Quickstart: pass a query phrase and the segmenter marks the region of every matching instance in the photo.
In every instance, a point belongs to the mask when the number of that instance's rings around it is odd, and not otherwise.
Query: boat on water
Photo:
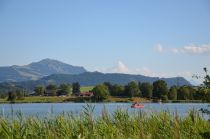
[[[144,105],[140,103],[135,102],[135,104],[134,102],[131,106],[131,108],[144,108]]]

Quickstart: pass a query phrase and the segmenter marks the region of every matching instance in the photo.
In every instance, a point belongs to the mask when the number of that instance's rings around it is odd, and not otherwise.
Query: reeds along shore
[[[78,115],[71,113],[65,113],[55,116],[49,115],[45,117],[40,117],[34,116],[28,117],[24,117],[21,112],[9,117],[1,116],[0,119],[0,138],[3,139],[129,139],[184,139],[188,138],[191,139],[195,139],[210,138],[210,122],[202,117],[194,110],[190,111],[188,115],[182,118],[181,118],[176,114],[172,115],[168,112],[153,113],[150,115],[140,111],[133,113],[128,113],[128,111],[120,109],[111,114],[105,108],[99,116],[94,116],[93,112],[94,110],[94,106],[86,105],[80,115],[79,113]]]

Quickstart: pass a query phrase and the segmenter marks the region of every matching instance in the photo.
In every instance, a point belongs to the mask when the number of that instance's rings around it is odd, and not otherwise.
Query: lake
[[[1,115],[5,116],[9,116],[13,113],[14,114],[20,111],[22,112],[24,116],[45,116],[50,114],[54,115],[61,114],[64,112],[71,112],[75,114],[80,114],[84,108],[82,108],[88,104],[84,103],[26,103],[24,104],[0,104],[0,111]],[[94,110],[94,114],[99,116],[104,108],[104,107],[110,112],[108,113],[112,113],[118,109],[121,109],[128,110],[129,113],[141,111],[145,112],[148,114],[153,113],[151,112],[170,111],[173,115],[176,111],[179,115],[179,116],[184,117],[189,111],[193,109],[198,111],[202,108],[210,108],[207,103],[161,103],[163,104],[155,103],[144,103],[144,108],[142,109],[134,109],[130,107],[132,103],[88,103],[95,107]],[[206,118],[210,118],[206,116],[208,115],[203,115],[205,119]]]

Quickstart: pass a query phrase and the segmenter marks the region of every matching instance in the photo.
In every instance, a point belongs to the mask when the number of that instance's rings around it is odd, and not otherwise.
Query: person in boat
[[[144,106],[144,105],[137,102],[135,102],[130,106],[133,108],[143,108]]]

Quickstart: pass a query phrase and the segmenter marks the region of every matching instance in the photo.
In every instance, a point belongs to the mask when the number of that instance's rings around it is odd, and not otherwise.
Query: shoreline
[[[16,104],[33,103],[86,103],[84,102],[91,103],[131,103],[135,102],[146,103],[207,103],[200,100],[171,100],[160,102],[159,102],[156,100],[151,100],[143,98],[135,97],[136,98],[120,97],[110,97],[106,100],[101,102],[94,102],[90,99],[92,98],[78,97],[67,96],[67,97],[49,96],[45,97],[41,96],[35,96],[31,97],[25,97],[24,99],[18,100],[13,101],[15,102],[7,101],[6,97],[5,99],[0,99],[0,104]]]

